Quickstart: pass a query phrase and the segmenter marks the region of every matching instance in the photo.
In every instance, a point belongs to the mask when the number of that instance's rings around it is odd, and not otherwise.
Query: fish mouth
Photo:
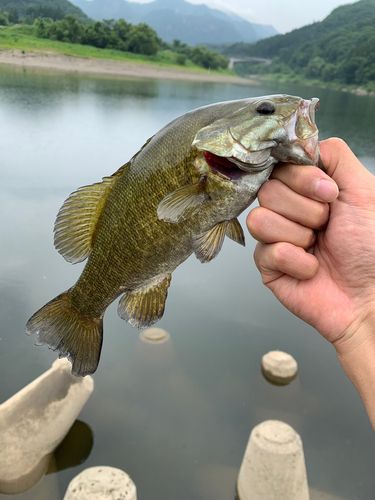
[[[294,157],[295,164],[309,164],[319,166],[320,162],[318,132],[315,121],[315,114],[319,106],[319,98],[313,98],[310,100],[303,100],[295,113],[294,113],[284,121],[286,130],[290,141],[290,152]],[[278,160],[284,161],[286,160],[282,157]],[[276,150],[275,154],[276,158],[278,154]]]
[[[208,151],[205,151],[204,154],[205,161],[213,172],[221,177],[223,176],[230,180],[235,181],[241,179],[245,175],[263,170],[262,168],[254,168],[254,165],[247,164],[242,162],[235,158],[221,157],[212,153]],[[240,168],[239,163],[241,166]]]

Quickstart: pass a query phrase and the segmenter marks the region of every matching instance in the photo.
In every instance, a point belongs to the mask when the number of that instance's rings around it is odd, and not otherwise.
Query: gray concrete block
[[[240,500],[309,500],[309,494],[304,456],[301,438],[290,425],[273,419],[262,423],[255,427],[251,433],[239,474],[237,484],[238,496]]]
[[[270,351],[262,357],[262,361],[261,363],[263,375],[272,382],[280,384],[287,384],[293,380],[297,375],[298,369],[298,365],[295,359],[290,354],[280,351]]]
[[[130,477],[123,471],[116,468],[105,466],[99,466],[86,469],[74,478],[69,484],[64,500],[137,500],[136,487]]]
[[[71,374],[71,364],[66,358],[54,362],[51,369],[43,374],[6,401],[0,405],[0,493],[20,493],[32,487],[44,474],[48,466],[52,453],[65,437],[93,390],[94,384],[92,377],[78,378]]]

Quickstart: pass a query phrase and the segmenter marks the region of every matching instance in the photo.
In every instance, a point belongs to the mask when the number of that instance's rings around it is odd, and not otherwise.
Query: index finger
[[[270,178],[278,179],[294,191],[303,196],[318,201],[331,202],[337,198],[339,192],[337,184],[326,174],[320,169],[318,167],[312,166],[289,164],[282,163],[275,168]]]

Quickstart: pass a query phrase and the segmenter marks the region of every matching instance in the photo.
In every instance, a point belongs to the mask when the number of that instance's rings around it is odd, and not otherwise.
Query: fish
[[[201,263],[210,262],[218,255],[226,236],[244,247],[245,239],[238,217],[255,199],[260,188],[268,179],[275,165],[280,162],[289,162],[300,165],[321,165],[315,114],[319,104],[318,97],[309,100],[287,95],[272,95],[211,104],[191,111],[175,119],[150,138],[132,158],[112,175],[95,184],[82,187],[69,196],[58,213],[54,228],[54,246],[69,263],[87,262],[75,285],[49,302],[30,318],[26,326],[27,335],[37,334],[36,345],[46,345],[71,361],[73,375],[82,377],[95,372],[99,362],[103,339],[103,318],[106,308],[119,297],[118,313],[121,318],[139,329],[150,327],[162,317],[173,271],[193,253]]]

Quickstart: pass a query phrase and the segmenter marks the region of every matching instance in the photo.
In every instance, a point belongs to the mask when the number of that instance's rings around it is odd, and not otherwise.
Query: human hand
[[[275,169],[269,181],[263,185],[258,194],[260,207],[254,208],[247,217],[247,225],[250,233],[258,242],[254,256],[256,264],[261,273],[263,282],[290,311],[314,327],[329,341],[334,344],[339,356],[356,349],[370,341],[374,344],[375,330],[375,178],[359,161],[344,142],[339,139],[329,139],[320,144],[321,157],[328,176],[316,167],[292,165],[283,165]]]

